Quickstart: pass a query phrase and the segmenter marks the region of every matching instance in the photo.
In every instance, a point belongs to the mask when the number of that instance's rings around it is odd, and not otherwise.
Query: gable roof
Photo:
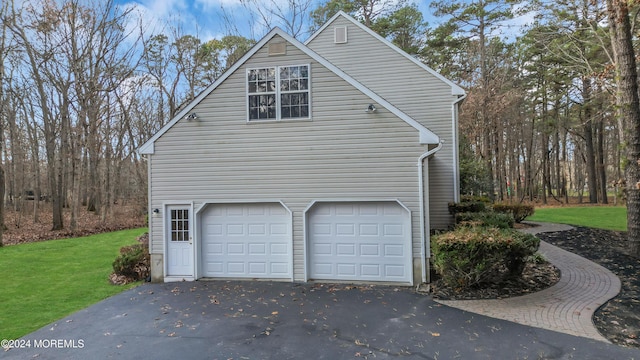
[[[180,120],[186,117],[192,110],[196,106],[237,70],[257,52],[276,36],[280,36],[288,42],[350,84],[377,103],[420,132],[419,133],[420,144],[439,144],[440,138],[434,133],[414,119],[356,80],[281,29],[276,26],[231,67],[226,71],[213,83],[203,91],[192,101],[175,115],[172,120],[160,129],[157,133],[141,146],[137,151],[141,154],[153,154],[155,151],[155,141],[157,140]]]
[[[462,96],[466,95],[465,90],[426,65],[422,62],[407,53],[385,38],[381,36],[374,31],[341,10],[337,13],[307,39],[303,44],[306,46],[329,26],[339,17],[342,17],[369,34],[412,62],[451,87],[451,95],[458,96]]]

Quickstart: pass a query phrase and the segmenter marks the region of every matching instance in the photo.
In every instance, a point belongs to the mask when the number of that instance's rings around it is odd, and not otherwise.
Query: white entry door
[[[166,258],[167,266],[167,276],[194,276],[194,266],[193,261],[194,257],[193,244],[193,236],[191,216],[191,207],[187,206],[179,206],[173,205],[167,207],[166,231],[165,229],[167,248]]]

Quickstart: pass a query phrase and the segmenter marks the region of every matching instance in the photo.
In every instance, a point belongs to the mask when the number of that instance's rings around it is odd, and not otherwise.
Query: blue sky
[[[167,20],[180,22],[183,32],[195,35],[204,40],[221,37],[236,29],[244,36],[258,39],[270,30],[260,25],[257,18],[244,7],[239,0],[116,0],[117,4],[135,8],[135,12],[142,17],[149,30],[157,32],[162,30]],[[427,20],[432,26],[437,24],[438,20],[432,17],[427,1],[415,1]],[[265,5],[274,1],[284,4],[289,0],[264,0]],[[323,0],[314,0],[311,10],[315,9]]]
[[[180,24],[182,33],[194,35],[205,41],[214,38],[219,38],[231,32],[237,32],[246,37],[259,39],[270,30],[260,24],[257,17],[245,8],[239,0],[115,0],[118,4],[129,7],[134,7],[136,13],[142,17],[144,23],[147,27],[147,31],[156,33],[166,31],[166,21]],[[433,16],[427,0],[414,0],[431,27],[435,27],[444,20]],[[531,21],[531,15],[511,21],[516,27],[504,28],[502,32],[510,32],[517,31],[522,24]],[[288,0],[268,0],[263,2],[266,6],[270,3],[276,2],[285,7]],[[324,0],[314,0],[315,4],[310,9],[314,9]],[[300,40],[305,40],[307,35],[303,35]]]

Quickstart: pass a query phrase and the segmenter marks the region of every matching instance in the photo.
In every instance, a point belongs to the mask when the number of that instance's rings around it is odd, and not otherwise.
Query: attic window
[[[274,120],[310,119],[310,78],[309,65],[296,65],[291,66],[267,67],[247,70],[247,97],[248,121]]]
[[[347,27],[345,26],[337,26],[335,27],[334,28],[334,43],[338,44],[347,43]]]

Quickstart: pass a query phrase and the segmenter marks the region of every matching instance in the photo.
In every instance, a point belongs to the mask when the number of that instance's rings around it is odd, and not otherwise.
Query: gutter
[[[463,94],[456,99],[452,104],[452,129],[454,152],[453,185],[454,183],[454,202],[460,202],[460,191],[459,168],[459,142],[458,123],[459,105],[466,99],[467,95]]]
[[[424,168],[424,160],[442,149],[443,144],[442,140],[437,146],[421,155],[418,161],[419,189],[420,219],[421,245],[421,255],[422,277],[422,283],[427,283],[427,275],[426,258],[430,256],[430,239],[429,234],[426,233],[426,228],[430,226],[429,221],[425,220],[425,216],[428,212],[428,205],[425,201],[424,196],[425,185]]]

